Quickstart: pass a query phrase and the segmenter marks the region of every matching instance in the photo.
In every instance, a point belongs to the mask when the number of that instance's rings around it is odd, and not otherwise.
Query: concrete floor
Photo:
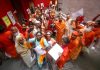
[[[66,63],[63,70],[100,70],[100,46],[99,46],[94,49],[96,50],[91,50],[93,49],[89,48],[89,53],[84,53],[81,57],[80,55],[76,61],[70,61]],[[37,66],[38,65],[33,65],[31,69],[30,67],[30,69],[26,67],[26,66],[21,59],[17,60],[19,59],[15,60],[17,59],[7,59],[9,60],[5,60],[2,65],[1,67],[0,65],[0,70],[39,70]],[[45,65],[42,70],[49,70],[47,65]],[[53,70],[57,70],[57,68],[55,64],[53,64]]]

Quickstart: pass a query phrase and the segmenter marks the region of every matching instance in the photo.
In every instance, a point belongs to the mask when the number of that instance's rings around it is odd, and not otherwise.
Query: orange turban
[[[80,34],[76,31],[75,30],[72,34],[76,35],[77,36]]]

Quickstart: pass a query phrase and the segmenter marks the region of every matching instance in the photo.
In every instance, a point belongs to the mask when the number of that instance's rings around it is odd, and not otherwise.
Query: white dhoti
[[[31,56],[31,51],[29,50],[21,54],[21,56],[22,58],[25,63],[29,68],[32,67],[32,66],[35,61],[34,60],[35,59],[35,57],[32,58],[32,56]],[[35,56],[35,55],[34,56]],[[34,61],[34,62],[33,62]]]

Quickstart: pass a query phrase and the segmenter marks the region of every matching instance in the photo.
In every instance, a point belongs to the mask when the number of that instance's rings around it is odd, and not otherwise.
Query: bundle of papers
[[[46,54],[46,51],[42,49],[40,45],[34,48],[34,50],[35,50],[37,54],[41,55]]]

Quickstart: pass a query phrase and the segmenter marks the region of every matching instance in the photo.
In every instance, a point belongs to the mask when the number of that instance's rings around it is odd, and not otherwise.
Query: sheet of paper
[[[7,14],[11,21],[13,25],[16,23],[15,19],[11,11],[8,11]]]
[[[75,19],[79,16],[83,16],[84,14],[84,9],[82,7],[81,9],[73,13],[72,14],[72,19]]]
[[[63,50],[58,44],[55,44],[48,52],[52,57],[55,61],[60,57],[60,54],[62,54]]]
[[[9,16],[4,16],[2,19],[7,27],[9,27],[11,23],[8,17]]]
[[[42,49],[40,45],[36,47],[33,49],[37,52],[36,53],[41,55],[46,54],[46,51]]]

